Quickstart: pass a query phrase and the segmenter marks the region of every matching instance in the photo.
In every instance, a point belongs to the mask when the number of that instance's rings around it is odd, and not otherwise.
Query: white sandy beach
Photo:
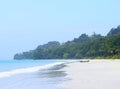
[[[89,62],[76,62],[68,64],[68,66],[61,70],[65,71],[68,75],[67,77],[71,79],[71,80],[66,81],[59,85],[57,86],[67,89],[120,89],[120,60],[92,60]]]

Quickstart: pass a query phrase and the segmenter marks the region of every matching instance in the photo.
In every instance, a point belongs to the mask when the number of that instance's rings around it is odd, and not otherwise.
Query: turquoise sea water
[[[42,66],[42,65],[54,63],[59,62],[63,62],[66,60],[0,60],[0,73],[2,71],[6,71],[15,69],[29,67],[38,66]]]
[[[64,60],[0,60],[0,89],[61,89],[57,87],[56,88],[56,83],[57,84],[62,81],[64,81],[65,77],[64,79],[65,73],[63,73],[63,71],[50,70],[48,69],[54,67],[52,66],[61,65],[63,63],[68,62]]]

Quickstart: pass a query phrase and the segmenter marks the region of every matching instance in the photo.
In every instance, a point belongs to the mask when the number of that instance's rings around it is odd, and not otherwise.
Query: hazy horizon
[[[120,24],[120,17],[119,19],[120,13],[119,11],[120,7],[119,5],[120,1],[118,0],[89,0],[62,0],[58,1],[54,0],[19,0],[2,0],[4,1],[0,1],[0,12],[1,10],[0,17],[0,46],[0,59],[13,59],[14,54],[34,49],[39,45],[45,44],[46,43],[50,41],[58,41],[62,43],[72,39],[76,38],[82,34],[83,33],[87,33],[85,34],[92,35],[94,31],[95,32],[102,35],[106,35],[110,30],[111,28],[116,27]]]

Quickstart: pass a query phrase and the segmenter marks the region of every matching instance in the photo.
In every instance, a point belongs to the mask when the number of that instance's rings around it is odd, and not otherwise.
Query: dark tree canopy
[[[116,28],[112,28],[108,34],[107,35],[107,36],[111,36],[115,35],[120,34],[120,25]]]

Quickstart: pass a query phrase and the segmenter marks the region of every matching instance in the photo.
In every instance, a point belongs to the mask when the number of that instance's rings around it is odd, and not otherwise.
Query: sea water
[[[58,71],[50,69],[51,68],[54,66],[55,67],[56,65],[60,65],[66,62],[65,60],[0,60],[0,89],[61,89],[55,86],[61,81],[64,80],[65,73],[62,71]]]

